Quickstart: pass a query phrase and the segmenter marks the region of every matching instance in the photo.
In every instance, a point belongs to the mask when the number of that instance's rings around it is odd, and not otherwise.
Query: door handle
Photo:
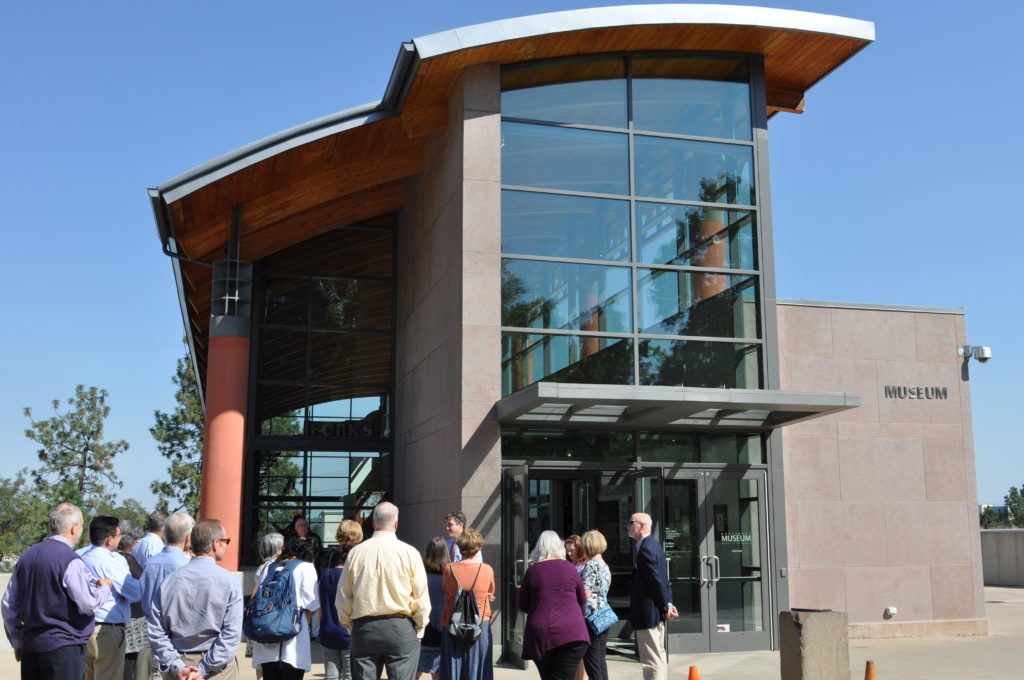
[[[671,581],[671,569],[670,567],[672,558],[670,557],[666,557],[666,576],[667,580]]]
[[[525,560],[519,559],[514,561],[513,576],[513,583],[516,588],[521,587],[521,576],[519,568],[519,565],[524,564]]]
[[[702,555],[701,558],[700,575],[700,579],[699,581],[701,586],[706,585],[709,581],[706,575],[706,572],[708,564],[708,555]]]
[[[713,570],[712,583],[717,584],[721,578],[720,565],[720,560],[718,556],[711,556],[709,560],[713,560]]]

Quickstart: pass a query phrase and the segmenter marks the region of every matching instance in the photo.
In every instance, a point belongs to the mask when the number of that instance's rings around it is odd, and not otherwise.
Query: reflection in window
[[[508,332],[502,335],[502,394],[509,394],[540,380],[559,382],[597,384],[633,384],[632,341],[623,338],[565,335],[546,335]]]
[[[734,339],[761,339],[755,193],[751,62],[744,56],[671,54],[601,55],[506,67],[502,74],[502,254],[503,395],[538,381],[721,387],[761,387],[761,344]],[[625,334],[628,338],[597,337],[594,333]]]
[[[628,138],[625,134],[504,122],[502,126],[502,182],[507,185],[593,193],[627,195],[629,190],[628,159]]]
[[[296,515],[304,515],[327,543],[331,543],[338,523],[345,518],[365,520],[374,506],[387,494],[391,484],[389,454],[378,451],[299,451],[264,449],[254,451],[256,471],[256,534],[260,535],[272,531],[283,532]]]
[[[753,153],[751,147],[707,142],[652,137],[637,135],[634,142],[635,153],[636,195],[647,197],[712,203],[753,205]]]
[[[633,115],[635,128],[647,131],[750,141],[752,134],[747,62],[742,59],[702,58],[659,58],[634,58],[633,63]]]
[[[689,386],[715,388],[760,388],[760,370],[761,354],[760,345],[752,344],[661,339],[641,339],[639,344],[640,384],[647,385]]]
[[[720,337],[755,338],[759,337],[757,284],[755,278],[707,272],[684,272],[672,270],[639,269],[638,274],[638,309],[641,332],[666,335]]]
[[[501,111],[505,117],[562,123],[625,128],[627,117],[625,67],[622,57],[613,57],[566,62],[557,62],[523,68],[508,69],[502,75]]]
[[[629,268],[544,261],[504,259],[502,265],[502,325],[526,328],[543,328],[614,332],[629,332],[632,328],[629,283],[630,273]]]
[[[735,464],[748,464],[759,465],[767,463],[762,438],[755,434],[720,434],[708,433],[694,434],[679,432],[641,432],[639,436],[641,459],[646,462]]]
[[[634,433],[627,432],[567,430],[505,429],[502,433],[502,455],[507,458],[530,460],[582,460],[633,462],[635,458]]]
[[[615,261],[630,261],[630,221],[628,201],[554,194],[507,190],[502,192],[502,253],[529,255]]]
[[[256,360],[256,415],[260,436],[383,439],[390,436],[390,415],[392,296],[393,218],[381,218],[359,226],[339,228],[271,255],[259,263],[264,312],[259,325]]]
[[[751,270],[756,268],[754,233],[754,213],[750,211],[637,201],[635,205],[638,261],[646,263]]]

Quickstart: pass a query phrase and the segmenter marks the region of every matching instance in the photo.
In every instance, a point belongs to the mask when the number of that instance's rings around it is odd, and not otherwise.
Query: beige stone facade
[[[860,394],[861,407],[783,429],[790,604],[794,607],[829,608],[849,612],[853,636],[920,635],[939,631],[973,635],[986,631],[968,377],[956,347],[965,343],[964,317],[960,311],[836,305],[781,300],[778,306],[781,389],[842,391]],[[897,608],[895,617],[884,613],[889,606]]]

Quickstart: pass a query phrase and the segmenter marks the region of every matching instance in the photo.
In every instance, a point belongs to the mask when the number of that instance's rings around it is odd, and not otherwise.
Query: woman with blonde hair
[[[326,680],[352,680],[350,661],[351,639],[350,632],[340,624],[335,602],[337,589],[349,551],[363,539],[362,527],[354,520],[343,520],[336,531],[337,549],[330,554],[328,564],[319,581],[319,593],[322,610],[320,628],[318,637],[323,653]]]
[[[589,616],[605,607],[608,603],[608,592],[611,581],[611,572],[602,555],[607,548],[607,542],[601,531],[589,530],[580,538],[581,555],[583,567],[581,575],[586,597],[585,616]],[[591,641],[583,658],[583,663],[588,677],[592,680],[608,680],[608,673],[606,661],[606,646],[610,631],[606,630],[598,635],[591,634]]]

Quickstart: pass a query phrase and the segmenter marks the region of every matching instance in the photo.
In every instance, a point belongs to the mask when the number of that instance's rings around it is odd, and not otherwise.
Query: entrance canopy
[[[538,382],[504,398],[497,404],[497,418],[503,425],[613,425],[664,430],[702,428],[755,430],[766,430],[858,407],[860,403],[860,395],[847,393],[770,390],[719,389],[690,387],[605,385]]]

